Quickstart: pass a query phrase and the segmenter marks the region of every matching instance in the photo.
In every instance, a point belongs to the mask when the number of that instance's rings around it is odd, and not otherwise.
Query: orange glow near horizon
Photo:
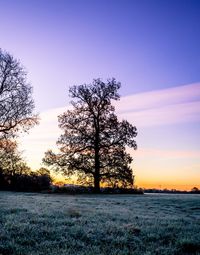
[[[179,180],[175,181],[168,180],[164,181],[161,179],[149,179],[137,178],[137,176],[136,175],[135,185],[137,188],[152,189],[162,189],[160,190],[167,189],[171,190],[174,189],[184,191],[189,191],[194,187],[198,187],[196,188],[200,189],[200,181],[196,179],[192,180],[192,179],[189,180],[187,184],[183,181]],[[66,180],[64,176],[60,175],[56,177],[56,175],[54,175],[54,184],[57,184],[62,186],[64,184],[77,184],[75,178],[73,181],[73,177],[71,180]]]
[[[194,187],[200,188],[200,183],[198,183],[194,181],[194,183],[190,184],[179,183],[167,182],[156,182],[140,181],[142,182],[137,182],[135,183],[137,187],[141,188],[150,189],[161,189],[161,190],[165,189],[172,190],[174,189],[184,191],[189,191]]]

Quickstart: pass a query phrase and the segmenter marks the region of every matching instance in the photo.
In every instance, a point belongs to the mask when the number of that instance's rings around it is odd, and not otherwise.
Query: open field
[[[100,254],[117,255],[126,255],[130,254],[139,255],[183,255],[200,254],[200,195],[179,195],[155,194],[135,195],[55,195],[28,193],[0,192],[0,255],[9,255],[13,254],[20,255],[65,254],[90,255]]]

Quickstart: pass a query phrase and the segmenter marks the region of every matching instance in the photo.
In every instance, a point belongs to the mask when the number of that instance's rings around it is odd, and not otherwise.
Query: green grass
[[[66,195],[5,192],[0,192],[0,255],[40,255],[44,254],[59,255],[65,254],[86,255],[104,254],[113,255],[126,255],[130,254],[139,255],[183,255],[200,254],[200,195],[171,195],[162,194],[128,195]]]

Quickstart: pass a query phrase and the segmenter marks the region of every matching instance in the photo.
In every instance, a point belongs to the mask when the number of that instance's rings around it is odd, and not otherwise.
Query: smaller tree
[[[192,193],[200,193],[200,191],[197,187],[193,187],[191,190]]]
[[[11,189],[15,188],[18,184],[16,183],[19,183],[19,178],[22,178],[22,176],[28,176],[31,172],[31,170],[24,161],[22,157],[20,152],[18,150],[16,141],[9,139],[5,137],[4,139],[0,139],[0,181],[1,189]]]
[[[45,190],[49,189],[51,184],[53,180],[53,179],[50,174],[50,171],[47,169],[43,167],[42,167],[35,172],[32,172],[32,176],[35,176],[37,185],[39,190]]]
[[[59,123],[59,127],[64,131],[57,143],[59,147],[60,153],[56,154],[49,150],[45,155],[44,161],[47,165],[52,166],[57,170],[63,172],[66,176],[77,175],[79,179],[83,179],[89,184],[92,180],[96,192],[100,191],[100,182],[114,183],[123,186],[133,185],[133,176],[131,167],[132,157],[126,151],[126,146],[136,149],[136,143],[134,139],[138,133],[135,126],[131,125],[128,121],[124,120],[120,122],[114,112],[114,107],[111,102],[119,99],[119,95],[117,91],[121,86],[114,78],[105,83],[99,79],[95,79],[92,84],[75,86],[70,88],[70,94],[73,99],[72,103],[73,109],[65,112],[58,117]]]
[[[13,176],[17,174],[22,174],[26,173],[30,171],[30,169],[23,160],[20,152],[18,151],[17,146],[17,142],[13,140],[9,139],[5,137],[4,139],[0,139],[0,165],[2,170],[6,175]]]
[[[42,183],[41,186],[45,187],[49,187],[49,186],[53,181],[53,179],[50,172],[47,168],[41,167],[40,169],[36,171],[36,173],[40,178],[40,182]]]

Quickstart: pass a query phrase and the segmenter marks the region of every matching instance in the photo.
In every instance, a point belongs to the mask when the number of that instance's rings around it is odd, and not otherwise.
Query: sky
[[[20,148],[24,150],[24,156],[33,168],[41,167],[41,160],[47,148],[54,148],[60,132],[57,126],[57,115],[63,112],[70,104],[68,93],[69,86],[92,82],[95,77],[105,79],[114,77],[123,84],[120,90],[121,100],[116,105],[116,110],[119,118],[124,118],[136,126],[138,130],[137,142],[138,148],[137,152],[129,151],[134,158],[133,167],[137,185],[143,187],[190,189],[195,186],[200,187],[200,70],[200,1],[190,0],[103,0],[39,0],[31,1],[13,0],[0,0],[0,47],[8,51],[21,61],[28,73],[28,79],[33,87],[33,95],[36,107],[35,111],[39,113],[41,120],[40,125],[31,130],[29,135],[24,135],[20,142]]]

